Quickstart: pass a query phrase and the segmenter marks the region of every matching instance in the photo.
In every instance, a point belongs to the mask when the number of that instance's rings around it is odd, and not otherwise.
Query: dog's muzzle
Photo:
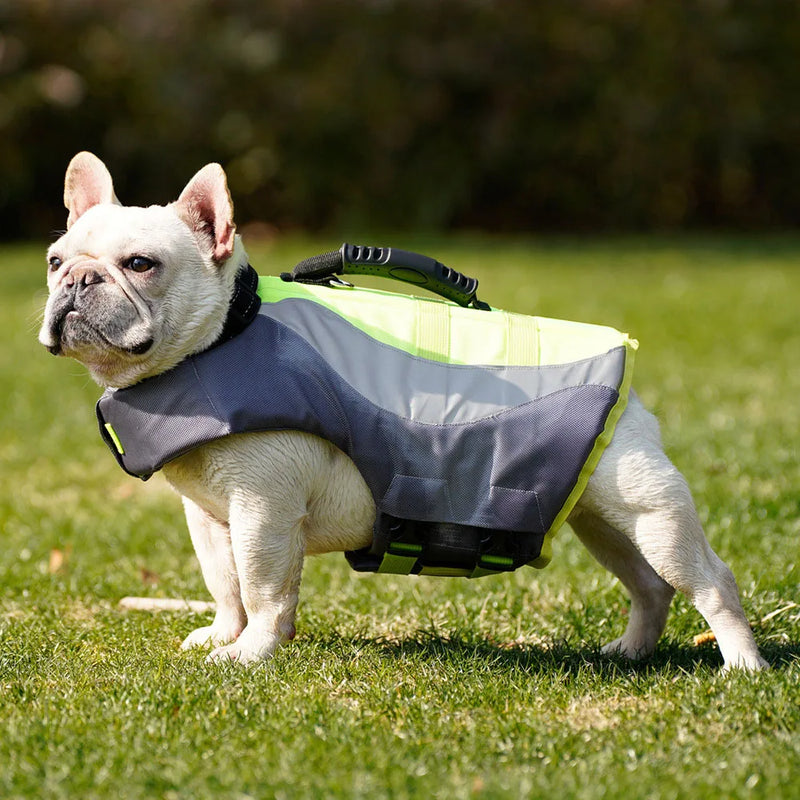
[[[80,296],[87,284],[75,283],[66,287],[55,299],[47,314],[47,323],[48,341],[43,343],[51,354],[58,356],[63,354],[65,345],[69,348],[73,343],[97,344],[105,348],[112,348],[116,351],[138,356],[146,353],[153,347],[154,341],[151,337],[126,345],[115,341],[97,325],[93,323],[81,308]]]

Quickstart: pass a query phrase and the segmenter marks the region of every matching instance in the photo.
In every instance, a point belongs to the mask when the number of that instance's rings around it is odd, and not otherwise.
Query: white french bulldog
[[[166,206],[125,207],[118,203],[108,169],[95,155],[84,152],[74,156],[64,179],[68,231],[49,248],[48,298],[39,340],[53,353],[72,357],[85,364],[94,380],[107,387],[125,387],[169,369],[213,344],[222,330],[237,272],[248,260],[234,225],[232,204],[224,172],[218,164],[208,164],[194,176],[176,202]],[[371,494],[352,461],[329,442],[302,432],[285,431],[232,436],[209,443],[165,465],[163,473],[183,498],[189,529],[208,589],[218,605],[212,625],[191,632],[182,647],[212,646],[211,659],[249,663],[268,658],[282,642],[292,638],[303,560],[306,555],[363,548],[371,544],[375,507]],[[621,580],[632,596],[629,620],[624,635],[603,648],[635,659],[651,654],[663,630],[675,588],[685,593],[711,626],[727,667],[766,668],[741,606],[734,577],[707,543],[685,480],[663,453],[657,422],[632,395],[615,434],[568,522],[589,551]]]

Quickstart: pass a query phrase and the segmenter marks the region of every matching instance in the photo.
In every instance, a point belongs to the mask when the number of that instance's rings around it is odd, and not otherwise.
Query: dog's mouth
[[[76,355],[88,346],[106,351],[110,350],[134,356],[144,355],[152,348],[154,341],[152,337],[146,337],[140,341],[127,344],[113,341],[101,328],[94,324],[83,314],[74,308],[63,308],[53,319],[50,326],[52,333],[51,343],[45,346],[52,355]]]

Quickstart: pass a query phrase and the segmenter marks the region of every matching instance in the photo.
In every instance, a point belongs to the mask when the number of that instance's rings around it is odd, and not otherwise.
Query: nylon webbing
[[[386,553],[383,558],[377,570],[378,573],[389,574],[397,574],[406,575],[410,574],[417,562],[417,556],[404,556]]]
[[[537,321],[534,317],[506,316],[506,365],[513,366],[537,366],[539,362],[539,333]]]
[[[450,319],[449,306],[443,303],[433,302],[420,298],[416,298],[416,343],[417,355],[422,357],[440,360],[448,357],[450,348]]]
[[[450,577],[461,577],[474,578],[498,574],[506,570],[496,570],[488,568],[484,565],[477,565],[472,569],[456,567],[432,566],[423,566],[417,573],[423,576]],[[410,575],[419,561],[416,557],[398,555],[390,553],[385,553],[376,572],[384,574]]]
[[[408,575],[413,572],[425,576],[458,577],[475,578],[504,572],[513,567],[513,560],[507,557],[499,556],[487,556],[479,557],[476,564],[473,568],[461,567],[451,567],[440,565],[417,565],[422,551],[422,546],[400,542],[392,542],[389,546],[389,550],[383,554],[381,562],[376,571],[382,574],[391,574]],[[493,562],[497,563],[497,568],[493,568]]]

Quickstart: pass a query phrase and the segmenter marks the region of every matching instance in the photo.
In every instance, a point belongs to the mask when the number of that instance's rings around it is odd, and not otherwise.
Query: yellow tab
[[[120,455],[124,455],[125,451],[123,446],[116,432],[110,423],[105,423],[104,427],[108,433],[109,436],[113,442],[117,451]]]

